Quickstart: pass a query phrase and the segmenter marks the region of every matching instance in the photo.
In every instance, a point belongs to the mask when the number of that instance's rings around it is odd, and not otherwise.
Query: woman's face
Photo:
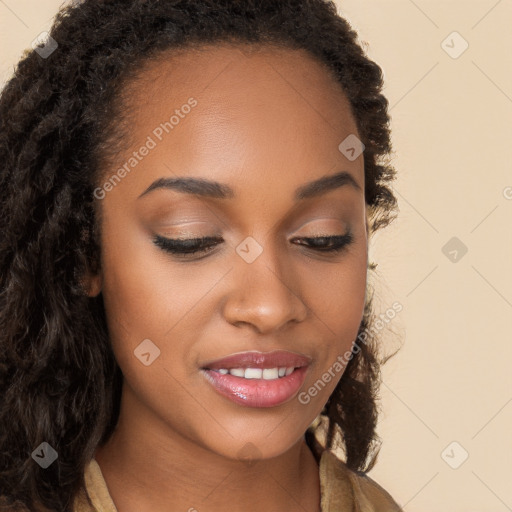
[[[102,213],[102,272],[91,280],[91,295],[102,290],[113,350],[124,375],[122,415],[146,430],[165,449],[167,439],[190,443],[229,458],[278,456],[296,443],[319,413],[341,376],[363,315],[367,266],[367,233],[363,157],[354,141],[358,133],[345,95],[320,64],[303,51],[270,48],[251,54],[234,47],[217,46],[198,51],[187,51],[153,62],[129,89],[130,103],[136,108],[129,130],[134,142],[106,172],[95,194]],[[165,239],[191,239],[212,236],[211,247],[202,253],[172,254]],[[346,242],[348,233],[353,237],[339,252],[322,252],[315,249]],[[345,176],[314,188],[310,183],[346,172]],[[249,358],[211,363],[247,351]],[[335,235],[341,239],[309,241],[303,239]],[[257,355],[284,350],[277,358]],[[162,180],[188,179],[178,186]]]

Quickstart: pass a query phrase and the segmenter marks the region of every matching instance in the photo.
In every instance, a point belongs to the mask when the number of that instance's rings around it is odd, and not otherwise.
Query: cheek
[[[299,399],[303,405],[309,404],[319,412],[341,378],[350,359],[352,348],[357,336],[364,312],[367,277],[367,258],[365,249],[360,247],[341,263],[328,268],[318,269],[314,272],[310,271],[310,277],[308,297],[310,307],[318,329],[318,339],[322,340],[322,346],[318,350],[316,363]]]
[[[172,397],[172,416],[176,422],[188,409],[189,396],[184,390],[189,379],[194,362],[189,350],[197,331],[198,325],[191,326],[190,319],[194,314],[194,307],[211,286],[211,282],[196,282],[191,286],[191,276],[186,273],[173,272],[164,253],[161,257],[146,244],[138,247],[131,246],[128,251],[125,244],[116,242],[115,246],[108,246],[102,263],[104,272],[103,289],[105,309],[111,343],[115,358],[125,378],[125,382],[140,401],[155,411],[166,411],[170,414],[168,406]]]
[[[363,316],[364,310],[367,280],[367,259],[366,246],[362,247],[359,243],[345,258],[331,265],[317,265],[315,269],[304,270],[303,276],[307,276],[307,289],[308,305],[327,339],[333,340],[331,347],[340,349],[351,343],[355,338]]]
[[[139,372],[141,362],[135,358],[139,345],[148,338],[160,352],[154,364],[166,368],[178,378],[195,369],[194,353],[190,350],[203,327],[199,326],[213,316],[213,305],[208,299],[212,289],[229,268],[219,264],[207,272],[201,272],[193,265],[172,262],[169,256],[152,244],[148,238],[133,232],[123,238],[120,233],[110,238],[109,226],[105,225],[102,261],[103,275],[103,296],[110,337],[116,359],[124,374]]]

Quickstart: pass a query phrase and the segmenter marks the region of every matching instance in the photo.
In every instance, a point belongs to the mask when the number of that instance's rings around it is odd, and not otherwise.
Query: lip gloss
[[[272,407],[280,405],[289,401],[296,395],[304,382],[308,369],[307,365],[299,368],[295,368],[291,374],[273,380],[257,379],[247,379],[243,377],[239,377],[229,374],[223,374],[214,370],[202,369],[202,371],[208,381],[217,392],[238,404],[257,408]]]

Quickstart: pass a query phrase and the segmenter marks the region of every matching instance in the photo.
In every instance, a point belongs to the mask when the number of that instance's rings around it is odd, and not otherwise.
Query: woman
[[[264,2],[227,0],[86,0],[59,13],[48,39],[22,59],[0,98],[1,214],[2,220],[0,329],[1,335],[0,488],[6,510],[96,511],[267,510],[275,511],[400,510],[389,494],[365,474],[376,461],[377,396],[380,364],[376,339],[368,334],[372,321],[371,296],[367,283],[369,235],[392,221],[397,203],[388,185],[396,171],[384,160],[391,151],[387,109],[380,68],[365,56],[354,32],[331,3],[321,0]],[[336,454],[340,447],[346,452],[344,462]]]

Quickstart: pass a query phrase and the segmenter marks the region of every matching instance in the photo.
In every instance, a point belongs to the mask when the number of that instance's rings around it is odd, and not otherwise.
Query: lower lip
[[[209,383],[213,386],[215,390],[232,401],[238,404],[257,408],[272,407],[280,405],[290,400],[296,395],[303,384],[309,367],[305,366],[294,370],[290,375],[276,379],[271,380],[259,379],[248,379],[205,369],[201,370]]]

